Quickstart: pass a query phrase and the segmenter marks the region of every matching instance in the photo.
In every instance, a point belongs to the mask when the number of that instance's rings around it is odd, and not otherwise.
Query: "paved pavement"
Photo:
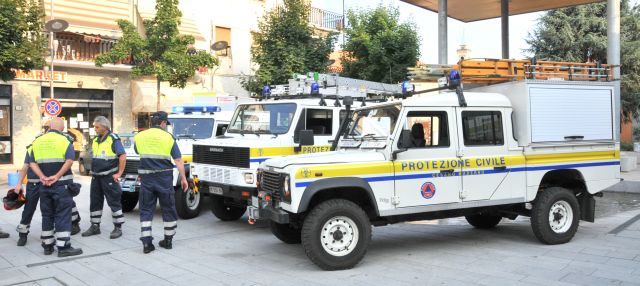
[[[367,254],[361,263],[351,270],[331,272],[322,271],[309,261],[300,245],[286,245],[275,238],[265,224],[248,225],[245,220],[234,222],[220,222],[205,208],[196,219],[179,222],[173,250],[158,249],[150,254],[143,254],[139,237],[138,209],[125,215],[124,237],[111,241],[107,236],[111,228],[109,210],[103,218],[102,235],[85,238],[75,235],[71,244],[84,250],[83,256],[66,260],[43,255],[39,240],[40,226],[39,211],[35,216],[27,247],[16,247],[17,234],[13,231],[21,213],[2,211],[0,227],[13,233],[10,239],[0,239],[0,285],[328,285],[546,285],[640,285],[640,209],[635,209],[600,218],[594,224],[582,222],[578,233],[570,243],[553,246],[543,245],[536,240],[530,228],[528,218],[520,218],[514,221],[505,220],[495,230],[476,230],[460,219],[451,219],[410,223],[374,228],[372,242]],[[85,188],[76,199],[81,213],[83,230],[89,226],[88,211],[88,177],[79,177]],[[161,239],[162,227],[160,213],[156,212],[154,223],[155,242]]]

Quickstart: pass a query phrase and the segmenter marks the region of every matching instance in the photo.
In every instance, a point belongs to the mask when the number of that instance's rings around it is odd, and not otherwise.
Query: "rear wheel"
[[[335,270],[350,269],[360,262],[366,253],[371,237],[371,224],[367,215],[358,205],[350,201],[342,199],[332,199],[319,204],[311,211],[304,221],[302,229],[302,244],[309,259],[324,270]]]
[[[567,189],[559,187],[552,187],[544,190],[540,193],[534,202],[531,214],[531,223],[534,234],[540,241],[546,244],[561,244],[570,241],[575,234],[579,224],[580,213],[578,200],[573,192]]]
[[[246,206],[235,206],[229,205],[225,203],[224,197],[217,195],[210,195],[211,205],[211,210],[214,215],[218,218],[223,221],[231,221],[240,219],[246,211]]]
[[[122,211],[125,212],[129,212],[133,210],[136,206],[138,202],[139,193],[137,192],[122,192],[121,200],[122,206]]]
[[[465,216],[465,217],[469,224],[475,227],[475,228],[484,229],[489,229],[494,227],[499,224],[499,223],[502,219],[502,216],[491,215],[481,214],[474,214],[476,215],[471,215]]]
[[[176,191],[175,197],[176,201],[176,209],[178,214],[181,219],[189,219],[199,216],[199,210],[201,195],[200,193],[193,190],[193,186],[192,182],[189,182],[189,188],[185,193],[181,187],[176,187],[175,191]]]
[[[289,224],[283,224],[277,223],[273,221],[270,221],[270,228],[272,233],[279,239],[283,242],[289,244],[297,244],[301,243],[301,229],[293,227]]]

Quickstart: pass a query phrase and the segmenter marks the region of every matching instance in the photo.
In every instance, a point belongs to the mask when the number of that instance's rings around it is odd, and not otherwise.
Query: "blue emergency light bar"
[[[175,113],[189,113],[200,112],[204,113],[211,112],[219,112],[222,110],[220,106],[175,106],[173,107],[172,108],[172,112]]]

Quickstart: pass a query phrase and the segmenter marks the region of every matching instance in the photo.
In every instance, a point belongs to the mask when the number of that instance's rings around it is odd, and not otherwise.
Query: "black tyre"
[[[553,187],[546,189],[539,193],[533,205],[531,216],[531,226],[536,237],[542,242],[546,244],[561,244],[570,241],[575,234],[579,225],[580,212],[578,200],[573,192],[567,189],[559,187]]]
[[[83,160],[79,160],[78,163],[78,165],[79,173],[84,176],[88,176],[89,174],[89,170],[85,167],[84,162]]]
[[[297,244],[301,243],[301,229],[292,227],[290,224],[280,224],[270,220],[270,228],[272,233],[279,239],[283,242],[289,244]]]
[[[487,229],[494,228],[502,220],[502,216],[491,215],[481,214],[474,214],[476,215],[471,215],[465,216],[466,219],[468,223],[476,228],[483,229]]]
[[[342,199],[333,199],[321,203],[312,209],[304,221],[302,229],[302,244],[309,259],[324,270],[335,270],[350,269],[360,262],[366,253],[371,237],[371,224],[367,215],[359,206],[350,201]]]
[[[125,212],[131,212],[136,206],[138,202],[139,193],[137,192],[122,192],[121,200],[122,206],[122,211]]]
[[[201,194],[198,192],[194,192],[193,188],[190,182],[189,188],[185,193],[181,187],[175,187],[175,192],[176,208],[178,216],[182,219],[190,219],[198,216],[200,211],[199,206],[200,206]]]
[[[210,195],[211,205],[211,210],[214,215],[219,219],[223,221],[232,221],[240,219],[246,211],[246,206],[241,207],[239,206],[235,206],[227,205],[224,200],[223,196],[214,195]]]

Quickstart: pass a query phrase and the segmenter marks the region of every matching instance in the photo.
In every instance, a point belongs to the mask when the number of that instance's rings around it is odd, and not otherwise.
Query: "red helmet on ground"
[[[24,205],[26,201],[26,199],[23,192],[22,191],[18,191],[18,192],[14,189],[10,189],[7,193],[7,195],[3,198],[4,208],[7,210],[14,210],[18,209]]]

